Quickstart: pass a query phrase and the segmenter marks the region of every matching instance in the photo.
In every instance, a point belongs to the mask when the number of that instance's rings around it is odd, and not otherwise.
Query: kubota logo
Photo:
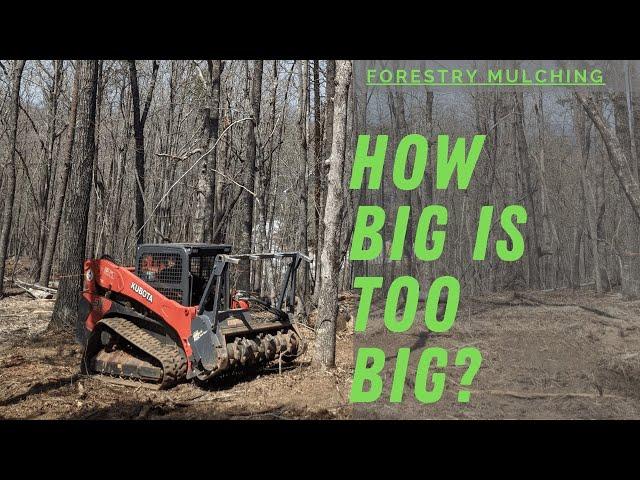
[[[138,285],[134,282],[132,282],[131,285],[131,289],[139,295],[143,297],[151,303],[153,302],[153,296],[147,291]]]

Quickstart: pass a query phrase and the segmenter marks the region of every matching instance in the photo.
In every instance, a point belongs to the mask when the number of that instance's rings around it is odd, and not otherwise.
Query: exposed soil
[[[533,292],[494,294],[467,300],[461,303],[456,322],[450,331],[442,334],[427,333],[423,321],[424,311],[418,312],[413,328],[404,334],[389,334],[384,327],[380,311],[374,312],[369,333],[356,336],[356,346],[378,346],[385,351],[387,359],[383,372],[384,388],[382,398],[374,403],[356,405],[353,416],[368,418],[508,419],[617,419],[640,418],[640,301],[626,301],[617,293],[596,296],[592,290],[558,290],[550,292]],[[447,377],[443,396],[437,403],[426,405],[417,401],[414,394],[416,365],[423,350],[431,346],[446,348],[449,353],[449,366],[444,369]],[[469,403],[458,403],[459,381],[466,368],[451,366],[456,352],[464,346],[475,346],[483,354],[483,362],[470,387],[471,395]],[[389,404],[389,394],[399,347],[412,347],[402,404]]]
[[[626,301],[617,293],[598,296],[591,290],[578,291],[506,293],[463,299],[454,328],[443,334],[427,333],[419,311],[412,329],[403,334],[387,334],[382,321],[383,304],[375,304],[366,335],[352,335],[349,330],[338,334],[337,367],[333,372],[320,372],[309,366],[314,335],[311,329],[302,328],[311,348],[290,368],[279,373],[276,365],[254,376],[215,382],[206,387],[186,383],[166,392],[113,385],[79,375],[80,348],[68,335],[44,333],[54,300],[34,300],[25,295],[12,295],[0,301],[0,418],[55,419],[257,419],[432,418],[454,419],[533,418],[640,418],[640,301]],[[483,363],[471,386],[470,403],[457,403],[458,383],[465,367],[446,367],[447,381],[442,400],[427,406],[414,399],[415,367],[422,351],[431,345],[446,348],[450,353],[450,365],[455,351],[466,345],[476,346],[483,354]],[[378,346],[387,353],[383,396],[376,403],[348,406],[351,384],[354,346]],[[389,404],[389,394],[397,353],[399,347],[410,347],[412,351],[402,404]],[[344,293],[341,297],[342,310],[354,315],[358,298]]]

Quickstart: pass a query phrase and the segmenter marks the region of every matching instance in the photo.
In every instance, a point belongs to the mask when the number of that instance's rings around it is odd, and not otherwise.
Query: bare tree
[[[271,68],[271,77],[269,93],[267,103],[267,115],[265,132],[267,136],[261,147],[261,153],[257,159],[256,170],[255,188],[257,209],[254,248],[261,251],[268,250],[267,232],[268,210],[268,196],[272,178],[274,150],[276,146],[274,135],[276,128],[276,104],[279,80],[278,75],[278,60],[273,60]],[[268,287],[268,274],[268,262],[261,262],[255,273],[254,280],[254,290],[258,290],[262,296]]]
[[[594,275],[597,293],[602,293],[602,288],[601,277],[598,273],[601,269],[601,264],[603,260],[600,255],[601,251],[597,248],[596,201],[594,190],[590,181],[588,172],[590,151],[590,125],[586,126],[586,114],[584,110],[580,105],[576,105],[576,109],[574,113],[574,125],[575,135],[578,141],[581,163],[579,167],[580,177],[581,193],[584,204],[584,215],[589,236],[592,242],[594,270]]]
[[[47,128],[47,140],[45,153],[46,157],[44,173],[44,177],[39,190],[40,194],[38,205],[38,209],[40,212],[40,221],[38,227],[38,260],[34,274],[35,281],[38,281],[40,274],[47,238],[47,223],[49,216],[49,201],[51,193],[55,170],[54,166],[54,150],[56,145],[56,141],[59,135],[57,131],[57,121],[59,102],[62,90],[63,74],[63,60],[54,60],[53,65],[54,73],[48,93],[49,103],[49,118]]]
[[[325,225],[323,246],[320,260],[322,267],[317,324],[317,341],[314,361],[319,365],[328,369],[335,365],[335,338],[336,319],[338,311],[337,296],[338,292],[339,256],[339,249],[340,239],[338,234],[343,210],[343,180],[342,175],[345,156],[347,134],[346,129],[349,87],[351,82],[352,62],[347,60],[336,61],[336,87],[334,104],[333,125],[331,155],[329,159],[328,190],[324,218]]]
[[[309,60],[304,60],[299,65],[300,79],[298,93],[298,119],[297,123],[300,146],[300,162],[298,180],[299,203],[300,207],[298,218],[299,226],[299,232],[297,245],[297,249],[306,254],[308,253],[308,168],[309,147],[308,142],[309,136],[308,125],[310,96],[309,83]],[[304,299],[307,293],[308,279],[308,266],[305,262],[303,269],[302,295]]]
[[[582,105],[599,132],[607,149],[610,162],[623,190],[629,201],[638,220],[640,220],[640,186],[636,180],[631,168],[630,162],[626,155],[620,142],[613,131],[606,123],[592,98],[581,92],[576,92],[576,97]]]
[[[4,279],[4,275],[11,228],[16,186],[16,168],[15,164],[16,144],[19,111],[20,109],[20,90],[22,75],[26,61],[24,60],[16,60],[13,65],[11,80],[11,94],[10,105],[9,130],[7,181],[6,185],[7,193],[5,200],[2,221],[2,229],[0,232],[0,297],[3,297]]]
[[[156,61],[153,62],[151,82],[147,93],[142,112],[140,102],[140,93],[138,81],[138,75],[135,60],[129,60],[129,72],[131,87],[133,107],[133,122],[135,143],[136,193],[135,209],[136,221],[135,226],[137,243],[142,243],[144,236],[143,226],[144,222],[145,169],[145,144],[144,132],[148,114],[154,91],[159,65]]]
[[[254,60],[251,71],[248,95],[248,105],[253,120],[246,122],[246,133],[245,137],[246,151],[244,170],[244,187],[251,190],[255,183],[255,174],[257,147],[256,130],[260,120],[261,95],[263,64],[263,60]],[[240,221],[240,236],[238,244],[240,253],[248,253],[252,250],[254,202],[253,194],[244,190],[240,195],[240,209],[242,217]],[[246,264],[242,266],[238,277],[240,284],[246,287],[250,285],[250,266]]]
[[[214,148],[202,162],[198,179],[196,193],[197,197],[194,215],[194,240],[201,242],[212,242],[213,238],[216,177],[216,152]],[[201,149],[203,153],[211,150],[218,136],[220,101],[220,79],[222,71],[222,60],[207,60],[207,77],[201,76],[204,90],[204,96],[202,109],[202,130],[201,134],[203,139]]]
[[[313,303],[317,305],[320,292],[321,275],[322,267],[320,260],[325,225],[323,220],[327,194],[327,185],[326,181],[327,167],[325,158],[331,150],[331,146],[333,134],[334,112],[334,105],[336,70],[336,60],[328,60],[326,70],[326,102],[324,120],[324,128],[321,164],[319,166],[319,171],[320,191],[318,196],[319,202],[318,206],[320,219],[318,223],[317,240],[318,244],[316,248],[317,254],[315,264],[315,286]]]
[[[63,158],[62,169],[60,173],[60,181],[57,187],[55,202],[53,208],[53,214],[49,226],[49,232],[38,283],[43,286],[47,286],[49,282],[56,247],[59,228],[62,216],[67,186],[71,170],[75,137],[78,104],[80,73],[80,69],[76,66],[71,97],[71,104],[68,119],[67,133]]]
[[[71,173],[70,183],[64,209],[63,234],[60,240],[60,251],[62,271],[58,292],[49,329],[57,329],[75,325],[83,276],[83,267],[87,230],[87,221],[89,210],[89,199],[91,188],[91,172],[93,167],[95,148],[95,128],[98,63],[97,59],[88,61],[78,61],[76,67],[79,71],[78,90],[77,138],[76,161]]]
[[[514,111],[514,134],[516,147],[516,151],[519,162],[519,166],[524,174],[523,177],[524,189],[526,194],[524,202],[526,206],[532,228],[528,228],[526,232],[527,239],[526,244],[529,267],[529,281],[532,287],[536,288],[540,288],[540,278],[539,257],[540,242],[538,236],[538,213],[539,207],[535,193],[533,177],[534,164],[529,148],[525,133],[524,107],[523,94],[522,90],[513,93]]]

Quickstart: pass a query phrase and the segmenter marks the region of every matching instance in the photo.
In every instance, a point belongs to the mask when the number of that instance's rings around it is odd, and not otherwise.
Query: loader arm
[[[168,298],[133,273],[129,268],[118,265],[107,259],[99,259],[87,260],[84,264],[84,287],[82,296],[91,306],[85,318],[85,326],[89,332],[93,330],[98,321],[109,316],[109,312],[114,310],[114,302],[111,298],[112,292],[118,294],[138,303],[161,319],[176,332],[180,339],[187,358],[191,356],[191,348],[188,339],[191,334],[191,322],[197,313],[197,307],[186,307]]]

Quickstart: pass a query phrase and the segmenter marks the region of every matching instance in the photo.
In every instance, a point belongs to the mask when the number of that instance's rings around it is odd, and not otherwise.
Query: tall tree
[[[298,119],[297,124],[300,144],[299,159],[301,163],[299,167],[298,186],[298,192],[300,209],[298,218],[299,226],[298,233],[299,231],[297,249],[305,254],[308,254],[308,237],[307,233],[308,227],[308,159],[309,155],[308,140],[309,137],[308,126],[310,95],[309,88],[309,60],[303,60],[299,66],[300,80],[298,92]],[[303,266],[302,299],[306,298],[308,282],[308,266],[306,262]]]
[[[597,274],[602,270],[601,264],[603,260],[600,255],[601,250],[597,248],[598,239],[596,219],[597,215],[596,208],[596,199],[592,184],[590,181],[589,167],[591,124],[587,124],[586,113],[578,101],[574,113],[574,129],[575,135],[578,141],[580,157],[580,164],[579,169],[581,190],[583,206],[583,221],[586,225],[591,243],[593,256],[594,270],[594,276],[597,294],[602,292],[602,276]],[[579,270],[579,243],[576,246],[578,262],[576,266],[574,263],[574,276],[580,276],[575,273]],[[579,286],[579,277],[578,280],[574,279],[575,286]]]
[[[539,207],[536,194],[534,180],[534,162],[530,153],[525,131],[524,108],[523,91],[518,91],[513,93],[514,109],[514,135],[517,153],[520,167],[524,174],[523,177],[525,196],[524,202],[530,219],[529,222],[530,228],[526,228],[526,241],[527,255],[529,266],[529,278],[528,283],[532,288],[540,288],[540,277],[539,258],[540,244],[538,236],[539,225],[538,218]]]
[[[267,104],[266,132],[267,136],[265,143],[261,145],[261,154],[257,160],[255,186],[257,213],[256,237],[254,242],[255,250],[266,251],[268,247],[267,243],[268,199],[268,191],[271,181],[271,176],[273,164],[274,136],[276,125],[276,105],[278,86],[278,60],[273,60],[271,68],[271,78]],[[267,288],[267,270],[271,265],[267,262],[260,262],[255,274],[253,289],[259,291],[262,296]]]
[[[65,204],[62,236],[60,240],[60,251],[62,273],[49,329],[58,329],[76,324],[79,299],[83,277],[83,267],[87,230],[91,184],[91,173],[93,166],[95,150],[95,129],[98,64],[97,59],[87,61],[78,61],[76,67],[79,71],[78,90],[77,137],[76,160],[72,169],[69,188]]]
[[[260,121],[261,94],[263,67],[263,60],[254,60],[251,71],[248,95],[248,106],[253,120],[246,122],[245,136],[246,154],[244,169],[244,187],[251,190],[255,183],[255,175],[257,146],[256,131]],[[239,200],[240,210],[242,217],[240,221],[240,232],[238,242],[238,252],[243,253],[248,253],[252,250],[254,202],[253,194],[243,189]],[[250,285],[250,266],[248,262],[238,268],[239,272],[238,280],[240,285],[247,289]]]
[[[90,198],[90,203],[87,238],[86,251],[85,256],[90,259],[96,255],[96,233],[98,205],[98,201],[101,190],[102,182],[99,181],[100,173],[97,159],[93,165],[92,178],[92,186]],[[98,81],[96,107],[96,124],[95,128],[96,132],[95,141],[96,145],[95,150],[95,159],[99,157],[100,138],[101,106],[104,95],[105,83],[103,77],[103,60],[99,60],[98,73]]]
[[[318,60],[313,60],[313,83],[314,99],[313,104],[314,108],[313,123],[314,127],[313,131],[314,157],[314,201],[315,239],[315,249],[314,254],[317,264],[321,253],[320,246],[320,226],[321,220],[320,211],[322,199],[322,193],[324,170],[322,164],[323,160],[322,149],[323,151],[322,138],[321,105],[320,94],[320,68]],[[314,279],[314,288],[318,288],[316,276]],[[314,296],[316,292],[314,289]]]
[[[41,213],[40,221],[38,227],[38,260],[34,275],[35,280],[38,281],[40,274],[47,238],[48,229],[46,228],[49,210],[49,206],[50,192],[53,181],[53,177],[52,172],[55,172],[54,163],[54,149],[58,135],[56,131],[58,109],[60,96],[62,88],[63,72],[63,60],[53,60],[53,66],[54,70],[53,77],[47,96],[49,100],[49,118],[47,126],[47,144],[45,152],[46,156],[44,174],[44,178],[41,183],[39,205],[39,209]]]
[[[18,120],[20,105],[20,89],[25,60],[15,60],[12,71],[9,125],[8,163],[6,172],[7,178],[6,187],[7,193],[4,200],[4,209],[2,219],[2,229],[0,232],[0,297],[3,296],[5,266],[8,253],[9,239],[11,227],[16,187],[16,169],[15,164],[16,144]]]
[[[202,160],[197,185],[194,230],[194,240],[200,242],[212,242],[213,238],[216,174],[216,149],[214,149]],[[207,60],[207,77],[201,76],[204,89],[203,104],[201,109],[202,123],[201,135],[203,139],[201,149],[203,153],[211,150],[218,136],[220,103],[220,79],[222,71],[222,60]]]
[[[129,60],[129,72],[131,88],[133,108],[133,121],[135,144],[136,190],[135,203],[135,213],[136,217],[135,227],[137,235],[136,238],[136,243],[142,243],[144,236],[143,226],[144,222],[145,169],[145,160],[144,131],[147,118],[154,91],[159,65],[157,61],[153,61],[151,81],[142,112],[140,102],[140,92],[138,80],[138,75],[135,60]]]
[[[320,261],[324,236],[324,210],[326,205],[327,191],[327,164],[324,159],[331,150],[332,137],[333,137],[335,83],[336,75],[336,60],[328,60],[326,68],[326,102],[324,120],[324,128],[322,154],[322,161],[320,167],[320,178],[319,211],[320,220],[318,225],[317,240],[319,244],[316,249],[317,253],[315,264],[315,286],[313,303],[318,304],[320,289],[322,265]]]
[[[598,130],[601,136],[607,150],[609,160],[625,194],[638,220],[640,220],[640,186],[636,180],[629,160],[619,140],[612,129],[608,126],[593,99],[589,96],[581,92],[576,92],[576,96],[579,101]]]
[[[65,197],[72,164],[73,150],[75,138],[79,90],[80,70],[77,64],[72,88],[70,109],[68,117],[68,123],[66,139],[64,149],[62,168],[53,207],[53,212],[49,226],[49,231],[38,283],[43,286],[48,286],[56,247],[59,228],[62,216]]]
[[[340,254],[339,250],[340,240],[339,236],[341,219],[344,205],[343,194],[343,165],[345,161],[348,97],[351,80],[352,62],[347,60],[336,61],[336,85],[334,105],[333,124],[331,153],[329,160],[328,187],[324,218],[324,239],[320,261],[322,266],[317,323],[316,351],[314,359],[317,365],[327,368],[331,368],[335,365],[336,321],[338,310],[337,298]]]

